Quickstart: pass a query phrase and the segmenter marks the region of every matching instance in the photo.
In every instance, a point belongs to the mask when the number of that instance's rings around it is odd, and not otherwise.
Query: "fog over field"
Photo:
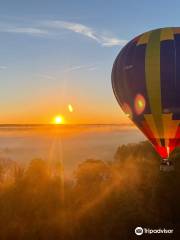
[[[131,126],[117,125],[72,125],[68,126],[4,126],[0,128],[0,158],[6,158],[27,165],[31,159],[38,158],[48,161],[58,161],[63,162],[65,173],[70,174],[78,164],[80,162],[86,159],[95,159],[112,160],[118,146],[129,143],[135,143],[144,140],[145,138],[139,130]]]
[[[74,152],[69,153],[68,157],[72,156],[72,161],[74,168],[69,168],[70,162],[63,159],[66,169],[73,173],[70,178],[64,178],[63,169],[61,164],[49,164],[49,160],[61,162],[60,159],[61,154],[53,154],[54,149],[58,148],[59,144],[55,145],[46,157],[46,160],[38,159],[29,160],[32,156],[25,154],[29,141],[31,145],[27,152],[34,149],[34,156],[40,154],[38,147],[44,152],[49,138],[53,135],[49,128],[49,136],[42,128],[37,131],[32,130],[23,133],[21,137],[14,133],[14,145],[12,145],[12,129],[8,134],[6,129],[6,143],[11,140],[11,148],[4,150],[4,155],[0,159],[0,239],[9,240],[15,239],[24,240],[38,239],[47,240],[53,239],[64,240],[93,240],[137,239],[133,230],[138,226],[156,229],[171,229],[174,231],[171,239],[179,239],[180,233],[180,208],[179,204],[180,198],[179,186],[180,180],[180,149],[177,149],[169,158],[174,161],[175,171],[171,172],[160,172],[159,169],[160,158],[152,146],[148,141],[143,141],[136,143],[129,143],[118,146],[107,161],[103,159],[85,158],[82,162],[79,158],[90,154],[98,138],[103,139],[103,144],[93,150],[99,150],[97,157],[101,155],[101,150],[108,146],[108,138],[112,145],[111,137],[117,133],[116,142],[118,137],[125,138],[124,133],[130,136],[134,136],[134,141],[137,141],[139,136],[136,130],[122,130],[113,132],[111,127],[105,129],[100,127],[94,129],[85,127],[77,131],[77,128],[71,130],[68,135],[68,131],[61,128],[61,136],[64,141],[70,141]],[[23,151],[24,160],[27,156],[25,167],[17,161],[8,160],[7,156],[13,156],[13,152],[17,159]],[[87,148],[85,141],[91,142],[91,147]],[[45,145],[38,144],[41,140]],[[109,154],[113,147],[109,147]],[[88,149],[87,155],[85,153],[85,149]],[[37,132],[40,137],[37,139]],[[75,144],[75,139],[79,140]],[[77,147],[79,143],[82,147]],[[83,150],[83,154],[78,154]],[[60,131],[56,129],[56,133]]]

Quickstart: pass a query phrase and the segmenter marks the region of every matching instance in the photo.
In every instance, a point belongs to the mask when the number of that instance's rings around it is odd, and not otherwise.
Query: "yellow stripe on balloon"
[[[180,123],[180,120],[173,120],[172,117],[172,113],[168,113],[170,114],[163,114],[162,117],[164,129],[167,130],[164,133],[164,138],[167,139],[174,139],[176,135],[177,130]]]
[[[143,34],[142,34],[139,39],[137,43],[137,45],[146,44],[148,43],[151,32],[147,32]]]
[[[174,139],[176,135],[177,130],[180,123],[180,120],[173,120],[172,117],[172,113],[168,113],[170,114],[162,114],[162,124],[165,130],[163,135],[159,135],[159,133],[152,114],[144,114],[144,116],[146,123],[150,129],[159,145],[162,145],[160,141],[160,138],[165,140],[165,146],[169,146],[169,141],[170,139]]]
[[[152,113],[155,125],[158,132],[159,138],[163,138],[163,134],[162,113],[161,92],[160,70],[160,31],[158,28],[158,30],[154,30],[151,34],[146,48],[145,67],[146,83],[148,96],[151,112]]]
[[[173,29],[171,28],[163,28],[165,29],[161,29],[160,39],[161,41],[166,40],[174,40],[174,36]]]
[[[154,138],[155,138],[159,145],[161,145],[159,133],[156,125],[152,114],[144,114],[144,116],[146,123],[153,134]]]

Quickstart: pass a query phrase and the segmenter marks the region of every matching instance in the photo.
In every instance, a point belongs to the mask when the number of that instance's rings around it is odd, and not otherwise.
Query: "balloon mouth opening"
[[[162,158],[162,161],[165,162],[169,161],[169,158]]]

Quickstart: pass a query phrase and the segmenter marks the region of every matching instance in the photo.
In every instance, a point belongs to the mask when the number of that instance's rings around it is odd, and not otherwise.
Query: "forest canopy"
[[[172,226],[177,229],[180,225],[180,209],[179,205],[180,197],[179,191],[180,175],[180,165],[179,161],[180,155],[180,150],[178,149],[173,153],[171,157],[175,163],[175,171],[170,173],[163,173],[159,171],[159,165],[160,159],[152,147],[148,142],[141,142],[137,144],[122,145],[118,148],[114,156],[114,160],[109,162],[97,159],[88,159],[80,163],[74,173],[73,179],[64,180],[62,177],[62,166],[55,170],[47,161],[40,159],[33,159],[29,164],[27,168],[24,168],[13,161],[5,159],[0,159],[0,239],[34,239],[60,239],[73,240],[125,239],[131,239],[134,235],[134,228],[137,226],[161,226],[165,227]]]

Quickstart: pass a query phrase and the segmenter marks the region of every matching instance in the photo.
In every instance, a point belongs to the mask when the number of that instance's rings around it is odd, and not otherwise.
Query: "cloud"
[[[95,32],[90,28],[84,25],[76,23],[69,22],[63,21],[46,21],[48,22],[43,23],[47,26],[51,28],[62,29],[66,29],[72,31],[76,33],[79,33],[83,35],[93,39],[97,41],[98,41],[98,37],[97,39]]]
[[[37,74],[36,76],[44,79],[50,80],[54,80],[57,79],[53,76],[48,74]]]
[[[0,70],[4,70],[7,69],[7,66],[3,65],[0,65]]]
[[[97,67],[91,67],[87,70],[92,71],[93,71],[97,70]]]
[[[127,40],[122,39],[102,33],[88,26],[78,23],[65,21],[57,20],[50,20],[46,21],[34,21],[33,26],[26,26],[24,23],[22,27],[20,24],[21,23],[15,24],[0,23],[0,32],[13,33],[20,34],[24,34],[28,35],[45,37],[50,36],[57,36],[62,34],[62,29],[73,32],[74,33],[80,34],[85,37],[89,38],[95,41],[100,44],[100,45],[105,47],[120,46],[124,46],[127,42]]]
[[[0,26],[0,32],[12,33],[23,34],[33,35],[36,36],[49,35],[49,31],[45,29],[38,28],[32,27],[22,27],[10,26],[12,27],[8,26]]]
[[[89,71],[93,71],[97,69],[97,67],[96,66],[91,64],[92,65],[79,65],[70,67],[64,70],[64,72],[70,72],[79,70],[83,69]]]
[[[88,71],[95,71],[97,68],[98,62],[95,66],[95,64],[83,65],[77,65],[71,66],[62,70],[62,72],[67,73],[75,71],[82,70],[82,69]],[[56,78],[56,77],[52,75],[44,73],[40,73],[33,76],[43,79],[52,81],[57,79]],[[1,71],[1,67],[0,65],[0,69]]]
[[[109,38],[105,37],[102,37],[103,40],[102,43],[103,46],[110,47],[119,45],[120,46],[124,46],[127,42],[127,40],[120,39],[116,38],[112,38],[108,37]]]
[[[68,68],[63,71],[68,72],[79,70],[82,69],[86,67],[86,65],[80,65],[76,66],[73,66]]]
[[[127,40],[121,39],[114,37],[110,37],[100,33],[89,27],[82,24],[72,22],[62,21],[46,21],[42,23],[45,26],[52,29],[65,29],[85,36],[94,40],[103,46],[110,47],[119,45],[122,46],[126,44],[127,42]]]

